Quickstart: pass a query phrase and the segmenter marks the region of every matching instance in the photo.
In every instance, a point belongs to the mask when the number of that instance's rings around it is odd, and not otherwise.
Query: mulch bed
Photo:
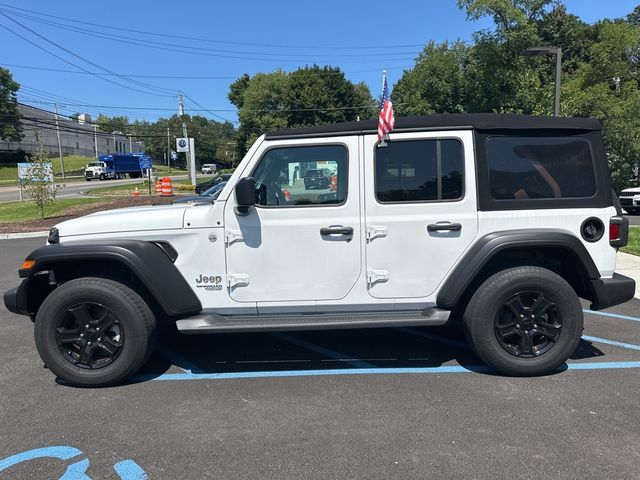
[[[150,197],[141,197],[137,199],[130,197],[117,198],[110,201],[98,201],[94,203],[81,204],[70,207],[64,210],[64,215],[46,218],[43,220],[33,220],[16,223],[0,223],[0,233],[18,233],[44,231],[48,230],[60,222],[99,211],[121,208],[150,205],[163,205],[170,204],[176,197],[166,197],[152,196]]]

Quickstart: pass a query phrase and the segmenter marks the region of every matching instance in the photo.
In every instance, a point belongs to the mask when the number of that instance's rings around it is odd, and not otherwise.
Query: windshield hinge
[[[239,286],[247,286],[249,283],[249,275],[245,274],[227,274],[227,284],[228,288],[232,289]]]

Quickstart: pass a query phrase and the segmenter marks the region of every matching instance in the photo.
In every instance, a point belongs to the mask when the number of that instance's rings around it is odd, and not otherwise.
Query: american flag
[[[395,121],[393,106],[390,97],[386,76],[386,70],[383,74],[383,93],[379,109],[378,136],[378,140],[393,130]]]

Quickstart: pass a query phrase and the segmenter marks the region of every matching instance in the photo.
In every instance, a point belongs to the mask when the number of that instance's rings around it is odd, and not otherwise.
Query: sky
[[[289,71],[312,64],[339,66],[351,81],[367,83],[375,97],[380,94],[382,69],[387,69],[389,85],[394,85],[427,41],[470,41],[474,31],[493,27],[490,18],[469,22],[454,0],[368,1],[329,0],[315,1],[204,1],[185,0],[178,2],[139,0],[101,2],[91,1],[0,0],[0,65],[10,70],[21,85],[19,101],[52,111],[56,102],[62,114],[81,112],[92,114],[125,115],[131,120],[153,120],[177,113],[179,93],[185,94],[185,112],[219,120],[237,121],[237,114],[227,98],[230,83],[244,73],[269,72],[279,68]],[[601,19],[621,17],[632,11],[639,0],[565,0],[568,11],[591,23]]]

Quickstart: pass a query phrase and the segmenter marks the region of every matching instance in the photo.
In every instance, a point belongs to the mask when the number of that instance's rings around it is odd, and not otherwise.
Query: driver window
[[[256,204],[264,206],[300,206],[341,204],[346,200],[347,188],[348,164],[346,147],[339,145],[325,145],[321,146],[290,147],[274,148],[267,151],[262,158],[253,174],[256,184]]]

